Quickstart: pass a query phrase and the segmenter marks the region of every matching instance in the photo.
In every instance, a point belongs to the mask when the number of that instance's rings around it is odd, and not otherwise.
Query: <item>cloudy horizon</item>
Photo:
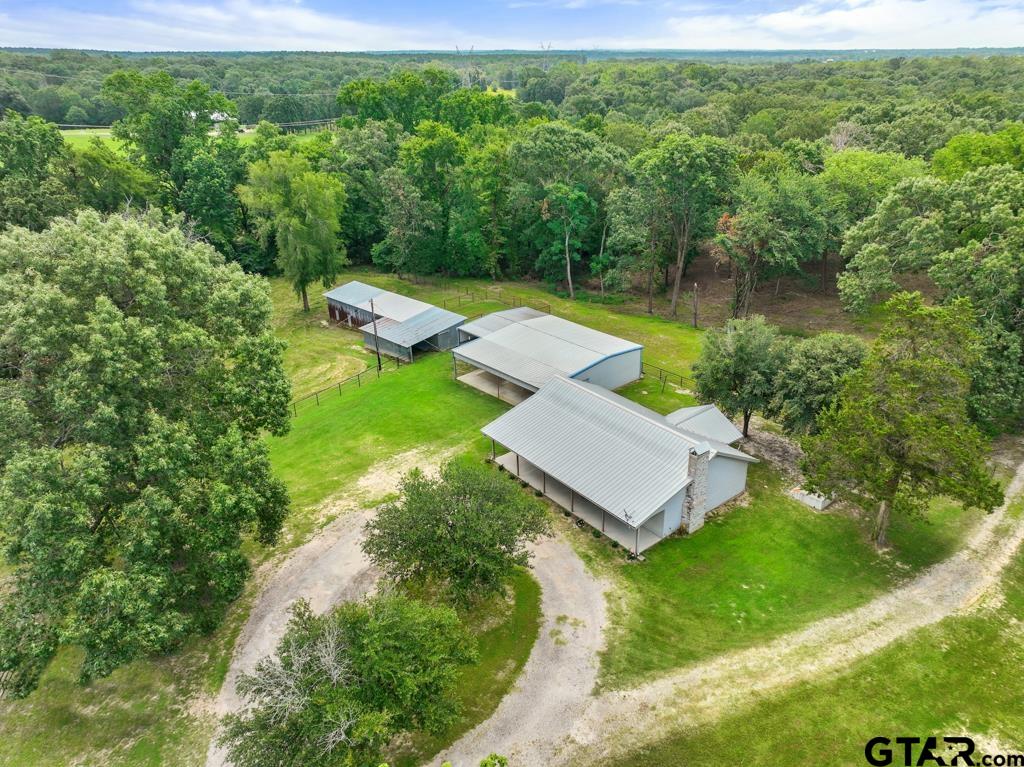
[[[1024,45],[1024,0],[654,0],[444,0],[427,4],[401,0],[355,0],[343,3],[321,0],[112,0],[101,4],[87,0],[0,0],[0,47],[78,48],[117,51],[372,51],[537,50],[548,47],[557,50],[815,50],[1014,47]]]

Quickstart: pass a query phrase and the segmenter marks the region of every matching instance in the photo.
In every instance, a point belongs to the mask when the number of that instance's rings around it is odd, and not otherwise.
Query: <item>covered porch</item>
[[[553,478],[514,452],[509,452],[494,458],[495,462],[569,512],[616,542],[629,552],[639,555],[662,539],[644,526],[632,527]]]
[[[510,382],[490,372],[480,369],[474,369],[469,372],[457,376],[457,380],[489,395],[497,398],[513,406],[517,405],[531,396],[534,392]]]

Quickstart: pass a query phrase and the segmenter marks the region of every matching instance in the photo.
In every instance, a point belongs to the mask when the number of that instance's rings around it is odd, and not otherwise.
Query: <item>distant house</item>
[[[447,350],[459,343],[458,328],[466,321],[465,317],[436,306],[357,281],[353,281],[325,292],[330,320],[362,331],[366,348],[378,349],[381,353],[411,362],[416,351]]]
[[[528,307],[520,307],[490,314],[462,325],[458,330],[462,344],[453,350],[454,360],[470,366],[475,370],[460,376],[459,380],[514,404],[524,400],[550,380],[558,376],[594,383],[609,389],[617,388],[639,378],[642,373],[643,346]]]
[[[481,430],[492,439],[492,455],[497,463],[636,555],[681,528],[690,534],[702,527],[708,512],[745,491],[747,467],[757,460],[730,445],[742,435],[714,405],[683,408],[665,417],[594,384],[555,374],[539,387],[537,392]],[[498,445],[510,451],[498,456]]]

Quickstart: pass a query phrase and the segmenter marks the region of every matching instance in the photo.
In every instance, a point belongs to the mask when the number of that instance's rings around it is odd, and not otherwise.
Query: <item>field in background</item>
[[[121,143],[113,138],[109,128],[82,128],[80,129],[62,129],[61,133],[66,143],[74,149],[84,148],[92,139],[97,138],[117,149],[122,150]],[[317,134],[313,133],[301,133],[295,135],[298,143],[303,143],[312,139]],[[240,140],[243,144],[251,142],[254,137],[254,133],[251,131],[240,134]]]

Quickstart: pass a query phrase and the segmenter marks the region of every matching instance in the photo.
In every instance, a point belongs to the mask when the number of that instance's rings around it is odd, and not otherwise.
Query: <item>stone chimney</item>
[[[710,446],[706,443],[702,443],[690,450],[687,471],[691,481],[687,489],[683,525],[685,530],[688,534],[697,531],[703,526],[707,509],[708,487],[710,456]]]

